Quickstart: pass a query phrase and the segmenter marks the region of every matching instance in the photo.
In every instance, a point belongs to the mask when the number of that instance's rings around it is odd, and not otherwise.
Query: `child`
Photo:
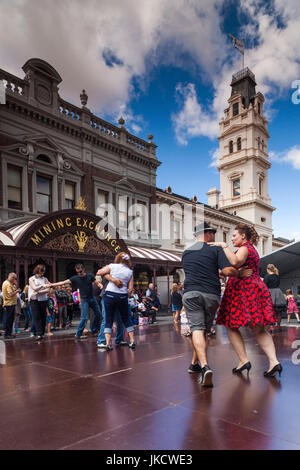
[[[180,315],[181,321],[181,334],[184,336],[191,336],[191,332],[189,326],[188,321],[184,307],[182,307]]]
[[[47,324],[47,331],[46,335],[48,336],[52,336],[53,334],[51,331],[51,326],[53,325],[55,312],[57,308],[56,299],[53,289],[50,289],[48,296],[48,303],[46,311],[47,315],[47,320],[46,318]]]
[[[287,300],[288,304],[287,309],[288,323],[290,323],[290,318],[292,313],[294,313],[296,317],[297,321],[297,323],[300,323],[299,316],[298,314],[299,310],[296,303],[294,296],[291,289],[288,289],[285,296]]]

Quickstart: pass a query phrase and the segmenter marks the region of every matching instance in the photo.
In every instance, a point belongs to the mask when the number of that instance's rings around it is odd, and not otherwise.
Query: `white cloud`
[[[183,103],[181,111],[177,114],[172,114],[172,119],[174,124],[176,139],[182,145],[187,145],[189,139],[201,135],[207,135],[211,138],[215,138],[218,131],[216,120],[208,113],[204,111],[201,105],[198,101],[194,84],[190,83],[186,85],[178,84],[176,91],[179,99],[182,99]]]
[[[205,108],[197,98],[193,83],[178,86],[182,101],[177,118],[172,116],[178,142],[186,145],[191,138],[202,136],[213,138],[217,136],[217,124],[223,114],[230,92],[231,75],[241,68],[239,52],[232,46],[229,39],[221,29],[223,0],[87,0],[13,0],[1,1],[0,25],[1,57],[1,67],[22,76],[21,67],[30,57],[40,57],[55,67],[63,79],[60,89],[62,96],[75,104],[79,104],[79,94],[84,87],[89,96],[88,106],[96,113],[117,116],[125,109],[132,115],[128,105],[135,91],[132,85],[133,78],[137,78],[142,88],[147,81],[151,67],[158,65],[174,65],[184,68],[194,65],[200,79],[213,86],[214,92],[210,106]],[[241,0],[239,10],[248,16],[239,36],[246,36],[245,64],[255,72],[259,90],[267,95],[266,109],[270,118],[274,110],[272,104],[279,94],[290,89],[292,81],[300,78],[300,55],[299,40],[300,4],[299,0],[273,0],[273,9],[265,9],[265,2],[258,0]],[[130,126],[138,131],[143,126],[141,117],[131,116]],[[190,58],[189,64],[185,64],[186,57]],[[190,116],[195,122],[189,122]]]
[[[300,56],[299,39],[300,5],[299,0],[274,0],[273,9],[266,9],[266,3],[259,0],[242,0],[240,4],[240,11],[247,15],[248,21],[245,27],[241,28],[239,37],[246,37],[245,64],[255,73],[257,84],[257,91],[261,91],[266,97],[264,112],[270,121],[277,112],[274,108],[274,103],[278,97],[289,91],[294,80],[300,79]],[[230,84],[232,74],[241,69],[241,56],[234,47],[230,49],[223,46],[220,51],[226,58],[218,73],[213,76],[211,80],[215,91],[211,107],[205,111],[205,122],[210,122],[212,126],[198,126],[198,132],[189,133],[186,125],[186,133],[183,128],[179,140],[177,131],[176,136],[178,141],[182,140],[186,145],[188,138],[204,136],[211,137],[214,133],[214,121],[219,122],[230,95]],[[185,120],[182,114],[186,107],[184,102],[179,113],[181,121],[188,120],[188,111]],[[297,168],[297,157],[291,153],[290,157],[294,162],[294,167]],[[198,101],[199,115],[202,110],[202,105]]]
[[[218,21],[218,7],[222,4],[222,0],[189,0],[137,0],[62,0],[14,0],[2,1],[0,21],[1,67],[22,77],[21,67],[30,57],[38,57],[47,61],[57,69],[63,79],[60,89],[62,96],[75,104],[79,104],[79,94],[84,87],[89,97],[88,105],[94,112],[118,115],[121,108],[126,107],[133,95],[132,78],[137,77],[142,81],[147,78],[147,70],[156,63],[179,64],[184,52],[188,52],[196,63],[200,65],[203,75],[212,76],[221,60],[218,52],[223,42],[221,32],[216,30],[215,25]]]
[[[219,148],[218,148],[213,151],[210,152],[211,162],[209,166],[212,167],[217,168],[219,166],[219,162],[220,156]]]
[[[275,162],[282,163],[287,163],[291,164],[294,169],[299,170],[300,170],[300,145],[296,145],[292,147],[281,152],[277,152],[271,151],[269,155],[271,160]]]

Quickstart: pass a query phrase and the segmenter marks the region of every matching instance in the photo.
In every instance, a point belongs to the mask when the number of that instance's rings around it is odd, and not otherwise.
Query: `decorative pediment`
[[[58,152],[65,156],[69,156],[69,155],[65,148],[63,147],[59,144],[51,137],[45,134],[32,134],[34,135],[30,135],[24,136],[24,142],[32,143],[33,145],[38,146],[46,150],[51,151]]]
[[[128,179],[125,177],[120,180],[116,182],[116,185],[118,189],[122,189],[129,190],[135,192],[136,190],[135,186],[130,182],[129,183]]]
[[[234,180],[242,177],[244,173],[243,171],[235,171],[233,172],[228,175],[228,179],[231,181],[233,181]]]

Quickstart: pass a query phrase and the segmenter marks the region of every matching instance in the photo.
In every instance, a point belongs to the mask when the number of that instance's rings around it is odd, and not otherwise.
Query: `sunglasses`
[[[76,272],[79,274],[83,273],[83,270],[80,270]]]

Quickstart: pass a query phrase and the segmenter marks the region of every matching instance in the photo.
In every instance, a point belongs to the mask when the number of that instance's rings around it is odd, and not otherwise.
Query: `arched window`
[[[233,141],[230,141],[229,144],[229,153],[233,153]]]
[[[242,149],[242,141],[240,136],[237,140],[237,149],[238,151]]]
[[[264,151],[264,140],[261,141],[262,151]]]
[[[37,160],[50,164],[52,163],[51,159],[47,155],[41,154],[37,156]]]

